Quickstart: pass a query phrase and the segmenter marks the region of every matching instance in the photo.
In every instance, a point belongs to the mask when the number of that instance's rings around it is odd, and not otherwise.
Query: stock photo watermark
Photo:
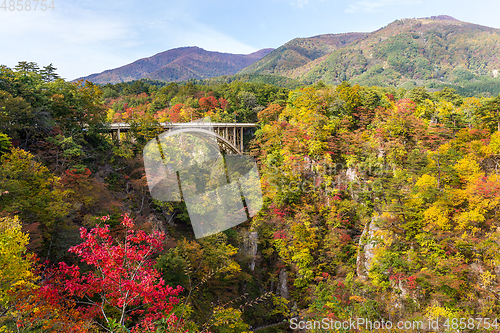
[[[302,320],[298,318],[292,318],[290,321],[290,329],[295,330],[316,330],[320,329],[325,330],[347,331],[374,330],[384,330],[425,331],[439,331],[444,329],[449,330],[497,329],[499,325],[497,318],[453,318],[420,320],[410,321],[399,321],[395,322],[388,320],[371,320],[364,318],[360,318],[344,320],[336,320],[329,318],[324,318],[320,320]]]
[[[38,11],[55,11],[55,0],[50,0],[52,1],[46,0],[3,0],[0,7],[0,11],[9,12],[7,11],[13,12],[17,11],[18,12],[25,11],[23,12]]]
[[[244,222],[254,216],[263,206],[262,192],[257,164],[251,156],[243,155],[233,152],[228,154],[222,151],[218,140],[224,140],[209,129],[198,128],[194,127],[174,130],[162,134],[148,142],[143,151],[144,162],[149,191],[154,199],[165,202],[175,202],[184,201],[190,218],[194,233],[196,238],[202,238],[228,229]]]

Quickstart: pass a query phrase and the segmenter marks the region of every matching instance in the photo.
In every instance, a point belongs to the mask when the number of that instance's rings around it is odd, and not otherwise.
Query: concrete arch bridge
[[[244,130],[248,128],[255,128],[257,124],[251,123],[220,123],[198,122],[191,123],[160,123],[161,127],[166,131],[180,130],[184,132],[197,133],[198,135],[211,136],[216,139],[221,149],[227,153],[234,154],[242,154],[244,151]],[[131,127],[128,123],[113,123],[108,127],[114,139],[120,142],[123,133],[127,134],[130,131]]]

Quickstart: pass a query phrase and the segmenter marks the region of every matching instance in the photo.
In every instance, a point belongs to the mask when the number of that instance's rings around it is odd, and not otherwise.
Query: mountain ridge
[[[262,49],[249,54],[237,54],[208,51],[196,46],[189,46],[172,49],[158,53],[152,56],[139,59],[133,62],[120,67],[82,77],[76,80],[86,80],[100,84],[125,82],[145,78],[167,81],[181,81],[193,78],[200,79],[205,79],[223,75],[228,75],[235,74],[241,69],[258,60],[274,49]]]
[[[325,34],[302,38],[295,38],[276,49],[258,61],[240,71],[239,74],[246,74],[254,72],[261,74],[275,74],[287,76],[294,78],[293,71],[296,68],[306,64],[330,53],[335,50],[347,45],[360,38],[364,37],[367,33],[363,33],[349,32],[351,33],[333,34]]]
[[[364,85],[399,86],[407,88],[425,85],[450,85],[459,90],[463,88],[471,93],[483,90],[493,91],[500,87],[500,80],[496,81],[500,68],[500,30],[498,29],[462,21],[447,15],[440,15],[422,18],[408,18],[397,20],[370,33],[353,33],[329,35],[333,38],[341,39],[347,36],[352,37],[343,44],[336,44],[334,49],[315,58],[306,59],[300,52],[290,53],[289,49],[297,49],[303,41],[309,42],[308,48],[314,50],[326,47],[313,42],[321,41],[316,37],[302,39],[294,39],[273,51],[240,72],[250,74],[276,74],[301,81],[304,84],[313,84],[319,81],[329,84],[340,84],[343,80]]]
[[[455,72],[460,69],[475,77],[487,75],[493,76],[494,70],[500,68],[500,63],[496,55],[500,49],[500,30],[488,27],[460,21],[448,16],[438,16],[438,19],[407,19],[397,20],[340,50],[333,51],[321,63],[317,64],[309,71],[301,76],[304,83],[312,83],[322,79],[326,83],[339,83],[345,80],[350,80],[362,84],[383,84],[383,76],[394,76],[390,85],[398,85],[411,81],[418,85],[429,80],[453,82]],[[371,78],[379,76],[378,82]]]
[[[207,51],[197,47],[185,47],[168,50],[121,67],[83,78],[98,83],[116,83],[146,78],[164,81],[183,81],[191,79],[203,80],[220,77],[230,80],[230,75],[253,75],[271,84],[270,75],[277,75],[279,83],[290,79],[305,85],[322,81],[327,84],[338,84],[344,81],[364,85],[395,86],[410,89],[417,86],[426,86],[430,88],[449,86],[468,94],[488,91],[492,93],[500,89],[500,55],[500,29],[465,22],[448,15],[438,15],[429,17],[400,19],[372,32],[353,32],[337,34],[324,34],[303,38],[295,38],[275,49],[263,49],[247,55],[239,55]]]

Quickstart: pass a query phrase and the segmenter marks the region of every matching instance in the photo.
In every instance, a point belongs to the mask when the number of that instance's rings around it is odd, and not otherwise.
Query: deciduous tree
[[[81,227],[81,238],[85,241],[69,250],[79,256],[82,262],[88,265],[91,269],[84,272],[76,265],[69,266],[64,263],[60,263],[60,269],[67,277],[62,286],[68,295],[79,300],[80,304],[99,321],[100,325],[111,331],[115,328],[133,324],[133,319],[139,317],[142,327],[154,327],[153,323],[161,318],[175,316],[172,312],[173,308],[178,302],[177,297],[182,290],[181,286],[173,288],[165,284],[158,271],[153,268],[154,262],[151,257],[162,249],[163,234],[156,232],[151,236],[140,230],[134,230],[134,221],[125,214],[121,223],[125,233],[125,239],[121,242],[111,236],[108,225],[96,227],[89,231]],[[102,222],[106,221],[108,217],[103,217]]]

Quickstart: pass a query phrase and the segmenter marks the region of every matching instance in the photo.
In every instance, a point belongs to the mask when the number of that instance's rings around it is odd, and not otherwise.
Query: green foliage
[[[10,139],[6,134],[0,133],[0,156],[8,151],[9,149],[12,145]]]
[[[8,135],[15,141],[21,141],[25,148],[52,135],[61,133],[65,136],[70,136],[83,142],[84,138],[96,141],[102,140],[101,133],[105,116],[102,112],[102,105],[98,102],[102,93],[99,87],[89,82],[67,82],[59,78],[52,65],[45,66],[41,71],[35,63],[22,62],[13,70],[4,66],[0,67],[0,131]]]
[[[29,104],[21,97],[14,97],[6,91],[0,90],[0,130],[10,135],[14,138],[27,139],[31,136],[35,135],[37,131],[36,120],[40,113],[34,112]]]
[[[206,85],[229,84],[235,82],[246,82],[256,84],[265,84],[272,85],[289,89],[295,89],[303,85],[300,81],[285,76],[264,74],[259,74],[251,73],[249,74],[237,74],[229,76],[221,76],[214,78],[196,81]]]
[[[46,230],[55,226],[58,221],[68,213],[69,205],[65,202],[65,198],[69,195],[68,191],[63,189],[59,178],[50,173],[50,171],[39,162],[38,163],[33,155],[23,150],[14,147],[8,154],[4,154],[0,159],[0,163],[2,167],[0,171],[0,192],[4,192],[0,199],[0,210],[5,213],[18,214],[24,221],[36,222],[40,223]]]
[[[498,96],[490,100],[486,101],[482,108],[479,109],[479,113],[482,117],[482,121],[486,126],[488,128],[493,131],[500,131],[500,93]]]

